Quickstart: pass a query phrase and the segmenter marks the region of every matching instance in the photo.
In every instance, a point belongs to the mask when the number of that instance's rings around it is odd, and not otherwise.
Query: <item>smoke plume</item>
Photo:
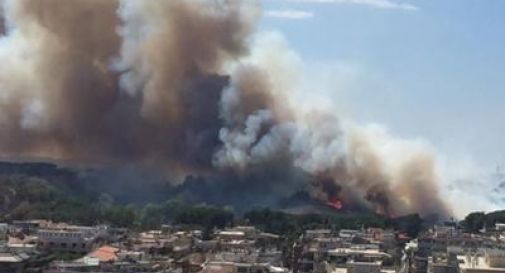
[[[277,35],[256,33],[255,26],[261,15],[258,3],[253,1],[225,0],[214,1],[196,0],[78,0],[70,1],[48,0],[3,0],[2,36],[0,40],[0,59],[4,67],[0,72],[0,151],[3,157],[41,157],[83,163],[120,165],[125,163],[158,167],[173,175],[210,175],[213,179],[230,181],[229,186],[248,184],[248,190],[261,188],[260,193],[272,191],[284,197],[297,190],[292,187],[305,183],[312,188],[312,196],[322,202],[339,201],[344,208],[369,209],[385,214],[394,215],[417,212],[425,216],[436,214],[445,217],[452,213],[438,194],[438,180],[433,155],[429,150],[411,148],[390,137],[378,141],[373,131],[341,119],[330,109],[303,103],[296,97],[300,60]],[[388,151],[397,147],[403,149],[401,158],[390,157]]]

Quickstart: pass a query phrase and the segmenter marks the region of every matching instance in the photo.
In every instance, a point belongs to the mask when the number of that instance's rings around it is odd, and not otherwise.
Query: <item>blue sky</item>
[[[283,34],[289,43],[304,61],[314,79],[324,73],[333,81],[327,85],[331,98],[356,120],[363,122],[375,122],[384,124],[396,135],[409,138],[423,138],[429,141],[443,153],[456,157],[467,157],[489,168],[505,163],[505,74],[505,1],[500,0],[262,0],[265,12],[261,30],[276,30]]]

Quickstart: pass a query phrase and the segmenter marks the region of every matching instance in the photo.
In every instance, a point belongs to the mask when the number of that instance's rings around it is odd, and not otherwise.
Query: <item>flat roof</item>
[[[217,233],[220,235],[233,235],[242,236],[246,234],[242,231],[221,231]]]
[[[391,255],[387,253],[379,251],[378,249],[363,249],[343,248],[336,248],[338,249],[333,249],[328,251],[328,254],[333,256],[346,255],[358,254],[371,256],[390,257]]]
[[[0,253],[0,263],[18,263],[23,261],[24,259],[21,257],[17,255],[9,253]]]
[[[473,270],[471,269],[476,270],[474,269],[492,272],[505,272],[505,268],[494,267],[490,267],[485,261],[485,257],[475,257],[479,263],[472,265],[472,263],[469,263],[465,256],[457,256],[458,261],[464,261],[464,263],[459,264],[460,269],[464,270],[468,269]]]

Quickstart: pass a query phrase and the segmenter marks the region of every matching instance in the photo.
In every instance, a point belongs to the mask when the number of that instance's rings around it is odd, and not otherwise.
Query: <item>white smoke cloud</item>
[[[240,109],[229,105],[240,104],[241,96],[249,90],[251,86],[243,84],[241,70],[245,64],[267,72],[261,79],[267,79],[267,83],[262,87],[273,97],[276,113],[262,109],[246,118],[239,118],[233,129],[223,128],[220,136],[225,146],[216,154],[216,162],[218,166],[237,166],[242,170],[249,164],[255,164],[287,151],[293,160],[293,164],[314,175],[329,174],[343,187],[364,199],[373,198],[370,202],[381,202],[379,210],[394,214],[400,214],[417,211],[424,215],[439,214],[446,216],[450,213],[439,198],[439,188],[440,178],[437,174],[435,159],[435,154],[429,145],[419,140],[405,140],[391,137],[382,126],[374,125],[361,126],[345,118],[339,117],[331,105],[316,105],[296,100],[310,97],[318,92],[309,88],[299,89],[303,84],[302,63],[295,53],[289,49],[279,34],[258,35],[251,56],[244,59],[236,69],[239,73],[232,73],[232,84],[223,97],[222,106],[222,115],[233,118]],[[298,92],[307,92],[301,96]]]

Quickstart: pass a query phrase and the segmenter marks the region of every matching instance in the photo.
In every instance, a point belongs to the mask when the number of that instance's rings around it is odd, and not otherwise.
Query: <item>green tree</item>
[[[106,211],[104,220],[108,223],[115,227],[119,227],[130,228],[134,227],[137,221],[137,215],[133,206],[121,206],[117,205],[111,207]]]
[[[484,228],[486,221],[486,217],[485,213],[481,212],[474,212],[466,216],[463,222],[463,226],[466,232],[476,233],[483,228]]]
[[[145,229],[157,229],[163,224],[167,222],[167,216],[165,215],[164,208],[162,205],[154,204],[150,203],[145,206],[141,212],[140,219],[140,223],[142,228]]]

